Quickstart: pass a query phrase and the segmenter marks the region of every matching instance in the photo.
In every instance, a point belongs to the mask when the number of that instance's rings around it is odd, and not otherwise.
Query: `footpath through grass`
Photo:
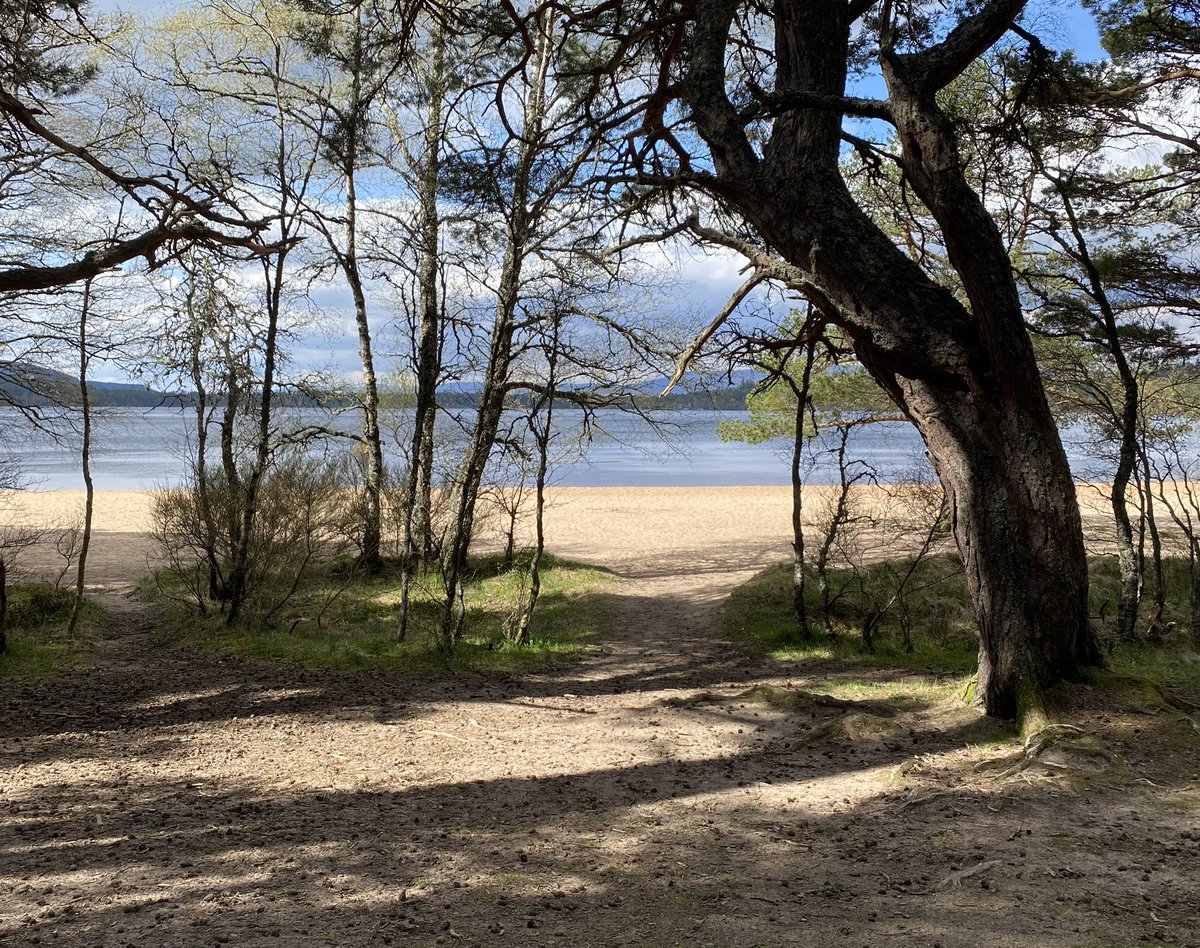
[[[607,626],[615,577],[605,569],[545,555],[542,561],[542,586],[528,643],[518,645],[508,638],[528,589],[528,553],[519,553],[511,563],[498,554],[472,558],[465,596],[466,616],[464,636],[450,659],[437,651],[437,636],[444,600],[440,578],[432,572],[418,576],[411,589],[409,629],[403,642],[397,638],[402,582],[397,564],[388,564],[378,576],[346,575],[346,564],[326,564],[307,581],[303,596],[291,601],[269,622],[249,618],[229,628],[217,610],[206,616],[171,596],[181,592],[164,576],[146,579],[141,586],[143,594],[160,605],[163,614],[156,626],[160,635],[241,658],[344,671],[383,669],[425,676],[464,672],[500,673],[533,670],[573,660],[591,651]]]

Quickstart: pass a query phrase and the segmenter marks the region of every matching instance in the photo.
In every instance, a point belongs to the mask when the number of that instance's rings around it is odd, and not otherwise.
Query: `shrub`
[[[234,598],[240,595],[239,612],[271,622],[296,597],[305,595],[305,581],[317,564],[352,551],[356,535],[356,492],[346,475],[346,468],[334,461],[314,460],[297,451],[269,468],[258,488],[240,590],[234,588],[233,573],[243,535],[246,504],[245,480],[233,485],[223,472],[208,473],[203,482],[196,475],[184,486],[157,490],[153,501],[151,534],[163,565],[157,577],[161,593],[188,602],[204,615],[213,606],[223,613],[232,607]]]

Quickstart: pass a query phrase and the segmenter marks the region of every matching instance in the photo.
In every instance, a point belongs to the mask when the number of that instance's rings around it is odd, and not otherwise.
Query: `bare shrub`
[[[61,562],[53,580],[54,588],[63,588],[67,576],[78,561],[82,549],[84,537],[84,523],[81,517],[62,525],[48,529],[55,552]]]
[[[323,596],[329,591],[307,588],[319,565],[354,552],[359,523],[354,485],[347,482],[344,463],[309,459],[298,451],[271,468],[260,485],[249,541],[240,609],[264,622],[274,621],[288,604]],[[164,595],[187,603],[204,615],[214,606],[223,613],[233,605],[229,578],[239,542],[244,500],[241,490],[230,486],[222,473],[209,474],[204,489],[195,481],[180,487],[159,489],[154,495],[151,533],[162,564],[158,585]]]
[[[885,615],[894,611],[899,619],[905,652],[912,652],[911,599],[917,593],[934,587],[962,572],[961,560],[955,555],[940,558],[941,568],[932,573],[921,566],[952,545],[949,504],[945,489],[926,465],[915,465],[902,475],[900,481],[887,488],[885,505],[878,519],[883,533],[892,549],[881,565],[888,582],[876,595],[863,626],[864,644],[871,649],[874,629]]]

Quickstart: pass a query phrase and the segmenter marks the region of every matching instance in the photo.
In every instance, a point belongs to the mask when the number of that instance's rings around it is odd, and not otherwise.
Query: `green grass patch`
[[[919,564],[909,584],[913,590],[901,607],[894,606],[880,617],[873,630],[874,652],[866,649],[861,630],[870,616],[890,600],[898,563],[872,565],[861,578],[846,570],[830,571],[830,586],[835,595],[831,611],[832,637],[825,632],[815,573],[806,576],[806,609],[814,639],[805,641],[798,630],[792,603],[792,565],[783,563],[766,569],[733,592],[724,607],[725,626],[737,642],[753,652],[791,661],[816,660],[944,674],[967,674],[974,670],[977,658],[977,637],[964,579],[944,558],[931,558]],[[908,625],[912,651],[904,649],[903,626]]]
[[[444,598],[440,578],[432,572],[417,576],[411,590],[409,628],[405,641],[397,641],[401,588],[399,571],[393,564],[376,576],[358,576],[347,582],[344,563],[323,564],[306,582],[304,592],[268,622],[248,619],[227,628],[223,616],[215,611],[204,617],[172,596],[182,596],[183,586],[164,573],[146,580],[141,587],[144,594],[161,602],[163,612],[158,634],[247,659],[297,664],[308,668],[352,671],[372,669],[394,670],[423,676],[471,671],[490,673],[521,672],[573,660],[593,649],[593,642],[604,633],[610,613],[610,591],[616,581],[611,571],[546,555],[542,561],[542,587],[528,644],[515,644],[507,638],[527,588],[528,553],[521,553],[509,564],[499,554],[472,558],[466,585],[465,635],[450,658],[438,653],[437,636]]]
[[[1200,700],[1200,654],[1186,647],[1174,647],[1170,644],[1159,646],[1135,644],[1118,646],[1108,659],[1111,670],[1115,675],[1147,680],[1159,688],[1165,687],[1185,693]]]
[[[1096,677],[1096,683],[1119,691],[1139,682],[1148,683],[1157,689],[1166,688],[1188,696],[1193,700],[1200,700],[1200,657],[1188,631],[1190,627],[1190,571],[1187,559],[1173,557],[1165,558],[1163,564],[1164,608],[1157,628],[1162,641],[1135,643],[1121,642],[1116,639],[1115,616],[1120,590],[1119,570],[1115,557],[1091,557],[1089,566],[1090,613],[1105,646],[1108,671]],[[1137,626],[1138,633],[1143,635],[1149,623],[1151,577],[1147,576],[1147,585]]]
[[[878,622],[873,633],[875,652],[867,651],[860,631],[870,615],[891,599],[896,577],[907,569],[906,561],[873,564],[860,576],[845,570],[831,571],[830,587],[837,594],[831,611],[832,637],[825,633],[815,574],[806,575],[806,608],[815,638],[807,642],[799,635],[792,604],[791,564],[771,566],[734,591],[724,607],[726,629],[746,649],[783,660],[824,662],[844,672],[829,680],[828,693],[841,698],[872,698],[892,702],[918,697],[927,701],[957,686],[945,676],[957,676],[963,684],[977,666],[977,629],[964,575],[950,571],[948,561],[932,557],[916,566],[903,607],[894,606]],[[1128,644],[1115,642],[1113,625],[1120,583],[1115,557],[1092,557],[1089,561],[1090,615],[1106,649],[1112,676],[1141,679],[1200,698],[1200,658],[1188,637],[1190,580],[1187,560],[1170,558],[1164,561],[1165,604],[1160,624],[1165,639],[1158,643]],[[853,668],[902,670],[930,676],[924,696],[914,694],[924,686],[912,680],[891,681],[849,673]],[[1145,602],[1138,630],[1147,628],[1149,603]],[[903,625],[908,625],[912,651],[904,649]]]
[[[80,632],[68,637],[65,630],[70,617],[74,598],[73,591],[47,584],[11,584],[8,589],[7,650],[0,657],[0,680],[10,681],[49,678],[78,658],[84,643],[84,634],[103,614],[99,608],[85,599]]]

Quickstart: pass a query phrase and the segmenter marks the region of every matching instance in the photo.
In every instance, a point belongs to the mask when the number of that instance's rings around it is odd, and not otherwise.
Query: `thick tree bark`
[[[842,115],[834,108],[797,108],[777,119],[760,158],[726,94],[725,55],[735,4],[730,0],[700,0],[684,94],[713,158],[718,182],[707,187],[738,209],[770,247],[828,296],[861,362],[917,425],[949,496],[953,531],[965,564],[980,632],[979,694],[990,714],[1013,718],[1046,686],[1073,676],[1099,656],[1087,620],[1087,572],[1079,513],[1066,458],[1043,391],[1005,250],[994,223],[964,177],[952,129],[936,105],[935,92],[1001,34],[1022,4],[993,2],[926,54],[882,56],[906,178],[936,219],[970,305],[970,310],[903,255],[852,200],[838,170]],[[840,98],[845,90],[851,22],[847,6],[839,0],[780,0],[776,7],[777,90]]]

